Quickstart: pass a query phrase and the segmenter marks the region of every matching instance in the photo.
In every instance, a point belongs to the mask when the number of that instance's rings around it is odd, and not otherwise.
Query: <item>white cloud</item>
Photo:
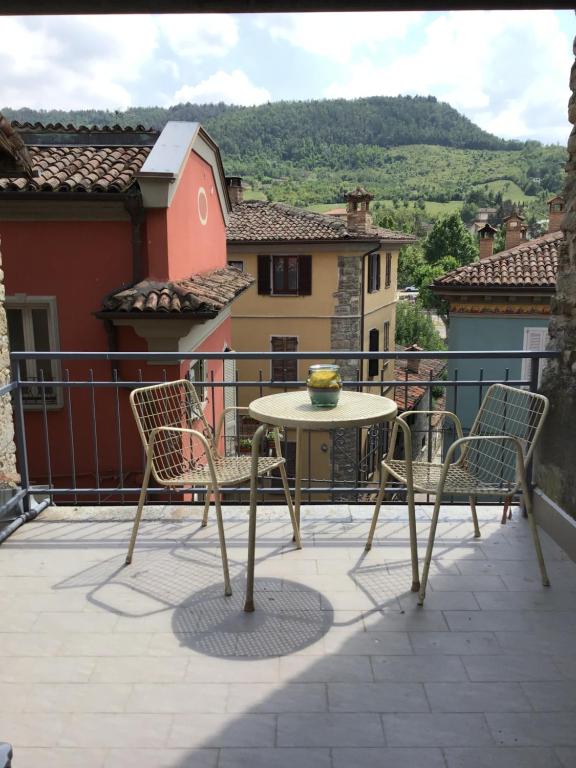
[[[170,47],[176,55],[194,60],[198,60],[209,57],[222,57],[228,54],[236,45],[239,38],[237,24],[232,16],[208,14],[204,15],[177,14],[157,16],[156,20]]]
[[[0,68],[3,74],[0,84],[0,104],[19,107],[54,109],[111,108],[128,106],[131,102],[130,85],[137,80],[156,46],[156,28],[151,18],[142,16],[77,16],[73,17],[38,17],[18,18],[0,17]]]
[[[357,60],[345,78],[335,82],[325,90],[324,96],[352,98],[371,95],[432,94],[463,112],[485,129],[507,137],[543,137],[549,140],[566,140],[565,114],[568,95],[567,78],[571,63],[571,43],[561,28],[558,17],[553,11],[482,12],[451,12],[438,17],[427,26],[424,43],[415,52],[403,55],[378,66],[367,57]]]
[[[252,83],[248,77],[243,71],[236,69],[230,73],[220,70],[203,81],[194,85],[185,85],[178,90],[174,96],[173,103],[189,102],[196,103],[214,103],[223,102],[230,104],[249,106],[264,103],[271,100],[271,95],[265,88],[259,87]]]
[[[325,58],[340,62],[350,61],[360,46],[364,52],[376,49],[384,42],[394,39],[403,39],[411,27],[417,24],[423,15],[419,12],[366,12],[324,13],[282,14],[275,16],[260,16],[257,20],[258,27],[267,29],[273,39],[286,41],[296,47]]]

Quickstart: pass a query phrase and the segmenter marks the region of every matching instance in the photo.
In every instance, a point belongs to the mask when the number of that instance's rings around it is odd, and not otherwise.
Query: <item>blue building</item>
[[[549,201],[550,213],[548,234],[526,241],[523,218],[515,212],[506,219],[506,250],[492,255],[495,229],[488,224],[480,232],[480,260],[447,273],[433,283],[433,291],[448,302],[449,309],[448,350],[453,351],[510,350],[545,350],[548,340],[548,327],[551,297],[554,293],[558,266],[558,253],[563,234],[559,227],[564,205],[560,197]],[[461,380],[525,379],[530,377],[530,361],[518,359],[454,360],[448,362],[448,378]],[[486,388],[464,385],[448,392],[447,407],[458,414],[466,431],[470,427]]]

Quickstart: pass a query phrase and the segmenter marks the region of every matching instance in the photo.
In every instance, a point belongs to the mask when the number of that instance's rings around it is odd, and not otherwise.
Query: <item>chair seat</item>
[[[252,459],[251,455],[218,458],[214,460],[214,467],[216,475],[217,485],[234,485],[250,479]],[[208,465],[206,464],[201,466],[196,466],[181,474],[172,476],[166,478],[158,477],[158,481],[165,485],[183,486],[190,485],[212,485],[212,479]],[[258,457],[258,476],[266,474],[285,463],[284,457]]]
[[[493,480],[479,477],[470,472],[463,466],[456,463],[449,466],[444,488],[444,494],[476,494],[485,493],[489,495],[507,496],[514,486],[507,481]],[[424,493],[435,494],[442,472],[442,465],[423,462],[412,462],[414,491]],[[385,460],[383,463],[393,477],[402,483],[407,484],[406,471],[406,462],[401,460]]]

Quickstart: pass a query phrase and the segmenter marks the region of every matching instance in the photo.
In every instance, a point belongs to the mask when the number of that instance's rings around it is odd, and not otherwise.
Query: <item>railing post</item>
[[[24,512],[30,512],[30,483],[25,428],[22,389],[22,382],[20,374],[20,367],[18,361],[13,361],[11,365],[12,377],[16,384],[16,388],[13,392],[12,403],[13,401],[15,435],[16,453],[21,486],[26,493],[22,501]]]
[[[540,365],[541,361],[539,357],[535,357],[530,359],[530,382],[529,387],[530,391],[536,393],[538,390],[539,379]]]

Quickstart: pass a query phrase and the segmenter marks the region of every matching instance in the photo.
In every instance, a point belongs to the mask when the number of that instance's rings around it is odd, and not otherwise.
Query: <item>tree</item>
[[[435,312],[444,322],[446,326],[448,322],[449,311],[447,302],[432,291],[431,287],[434,281],[446,273],[456,269],[459,265],[453,256],[446,256],[437,263],[433,265],[426,263],[416,272],[416,284],[419,289],[419,302],[424,308]]]
[[[434,326],[432,319],[418,299],[416,302],[398,301],[396,312],[396,336],[395,340],[397,345],[406,347],[415,344],[426,350],[441,350],[446,349],[445,343]]]
[[[448,256],[452,256],[456,261],[458,265],[464,265],[478,259],[478,246],[474,239],[463,223],[459,213],[455,213],[437,221],[434,225],[424,244],[424,254],[429,264],[434,265],[438,263]]]

